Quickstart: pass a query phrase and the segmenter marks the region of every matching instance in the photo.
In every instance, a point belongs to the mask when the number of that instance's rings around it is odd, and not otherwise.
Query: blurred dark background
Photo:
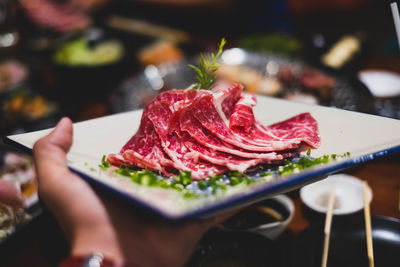
[[[226,82],[240,82],[252,93],[341,108],[400,119],[400,52],[389,1],[369,0],[269,0],[264,1],[220,0],[0,0],[0,134],[4,136],[52,127],[63,116],[69,116],[75,122],[142,107],[161,91],[176,88],[185,88],[195,81],[195,73],[186,65],[198,63],[199,54],[214,52],[222,37],[227,38],[227,53],[217,78]],[[50,266],[66,253],[65,243],[53,220],[48,214],[43,218],[30,225],[16,238],[0,244],[0,256],[8,255],[12,263],[19,265],[18,252],[34,258],[41,253],[45,256],[31,266]],[[0,168],[8,168],[3,158],[14,150],[0,143]],[[33,205],[30,212],[37,215],[40,205]],[[246,54],[246,60],[238,61],[237,52]],[[21,249],[21,240],[28,243]]]
[[[191,60],[201,52],[214,51],[220,39],[224,37],[229,41],[226,48],[239,47],[258,52],[298,59],[339,77],[357,78],[357,72],[364,68],[399,69],[395,61],[398,57],[399,51],[391,13],[388,1],[358,0],[344,1],[284,0],[256,1],[225,0],[213,1],[166,1],[148,0],[133,1],[123,0],[117,1],[95,0],[88,1],[70,0],[50,0],[22,1],[1,0],[0,58],[4,66],[9,61],[18,63],[20,76],[7,73],[7,67],[3,68],[5,86],[0,91],[2,104],[1,131],[3,135],[43,128],[51,125],[61,116],[66,115],[77,121],[105,115],[119,110],[112,107],[112,96],[126,80],[142,73],[148,64],[162,64],[169,61]],[[321,62],[321,57],[345,36],[356,39],[357,47],[340,67],[332,68]],[[119,55],[105,62],[97,62],[110,51]],[[77,50],[65,48],[77,40],[81,41],[81,47],[76,43]],[[102,55],[101,44],[113,40]],[[33,106],[30,111],[19,106],[18,102]],[[380,114],[372,102],[372,109],[363,111]],[[85,58],[87,62],[68,62],[80,57]],[[395,109],[387,114],[387,116],[398,117]],[[56,54],[64,52],[64,58],[56,58]],[[396,106],[397,102],[391,98],[391,106]],[[7,79],[21,80],[7,83]],[[131,90],[138,90],[133,84]],[[160,46],[160,40],[165,42]]]

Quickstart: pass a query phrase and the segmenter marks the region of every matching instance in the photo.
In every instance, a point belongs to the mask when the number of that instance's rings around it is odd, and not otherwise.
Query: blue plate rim
[[[331,164],[325,167],[321,167],[297,174],[291,176],[278,182],[274,182],[256,189],[248,194],[232,196],[227,199],[211,204],[177,215],[173,215],[166,213],[161,210],[154,207],[130,194],[122,192],[98,180],[71,167],[68,168],[88,182],[121,198],[129,202],[151,212],[168,221],[174,221],[178,222],[196,219],[210,216],[221,212],[230,210],[234,208],[266,198],[275,194],[282,193],[294,190],[306,184],[320,180],[324,178],[328,175],[372,160],[395,153],[400,151],[400,145],[368,154],[359,156],[346,160]],[[2,140],[7,144],[31,154],[33,150],[5,136]]]

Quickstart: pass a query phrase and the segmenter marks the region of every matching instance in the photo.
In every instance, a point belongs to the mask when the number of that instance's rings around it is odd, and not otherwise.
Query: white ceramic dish
[[[284,195],[278,195],[274,197],[273,198],[285,207],[288,211],[290,215],[283,220],[258,226],[250,230],[256,232],[265,236],[271,239],[276,239],[287,227],[293,218],[295,210],[294,204],[292,200],[288,197]]]
[[[303,112],[310,112],[318,122],[322,145],[310,154],[314,157],[329,154],[342,154],[350,151],[350,157],[297,172],[284,177],[278,177],[262,183],[247,187],[235,187],[218,197],[204,198],[189,201],[177,195],[175,191],[137,185],[129,181],[120,182],[104,173],[91,169],[97,167],[103,155],[117,152],[137,130],[142,112],[138,110],[104,117],[74,124],[74,143],[68,155],[68,164],[70,168],[91,183],[111,192],[129,202],[142,207],[169,220],[178,220],[201,217],[206,217],[223,211],[250,204],[272,196],[292,190],[323,178],[332,173],[400,150],[400,121],[398,120],[314,105],[301,104],[274,98],[258,96],[258,103],[254,109],[256,117],[264,124],[269,124],[280,121]],[[36,140],[49,133],[50,129],[41,131],[5,137],[6,142],[30,152]]]
[[[335,194],[335,202],[333,214],[340,215],[354,213],[362,209],[364,205],[363,198],[363,181],[353,176],[345,174],[334,174],[325,179],[301,188],[300,192],[300,196],[303,202],[311,209],[321,213],[326,213],[327,209],[327,201],[332,187]],[[367,192],[369,201],[372,201],[372,192],[369,186]]]
[[[366,70],[358,73],[358,76],[361,82],[363,82],[375,97],[381,97],[385,98],[390,97],[396,97],[400,95],[400,75],[392,72],[379,70]]]
[[[272,215],[272,217],[282,217],[283,219],[270,222],[263,223],[253,227],[248,228],[244,228],[230,227],[224,224],[220,226],[222,230],[231,231],[239,231],[252,232],[260,234],[268,238],[273,240],[277,238],[287,227],[293,218],[295,210],[294,204],[292,200],[287,196],[282,194],[283,195],[277,195],[266,201],[262,201],[251,206],[250,209],[257,209],[253,207],[261,207],[261,209],[257,215],[264,212],[265,213]],[[238,216],[244,218],[241,216],[246,216],[246,213],[239,213],[227,221],[234,220]],[[265,211],[261,211],[265,207],[268,209]]]

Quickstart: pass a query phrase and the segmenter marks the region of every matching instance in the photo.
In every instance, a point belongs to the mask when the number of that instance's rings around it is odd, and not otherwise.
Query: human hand
[[[138,217],[116,200],[93,189],[83,180],[68,170],[66,163],[66,155],[72,144],[73,134],[72,123],[68,118],[63,118],[52,132],[35,143],[33,151],[38,175],[39,194],[48,207],[52,211],[65,233],[71,245],[71,255],[87,255],[94,252],[102,252],[106,257],[119,261],[124,261],[128,264],[143,266],[180,266],[186,262],[204,233],[211,227],[228,218],[232,214],[226,214],[210,219],[197,221],[180,225],[170,225],[163,222],[159,222]]]

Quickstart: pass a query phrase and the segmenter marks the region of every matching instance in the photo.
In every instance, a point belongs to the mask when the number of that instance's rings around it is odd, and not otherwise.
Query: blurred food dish
[[[284,65],[278,66],[276,63],[276,70],[273,70],[271,66],[272,62],[266,65],[267,72],[273,72],[271,73],[264,74],[258,70],[238,65],[222,65],[216,73],[217,77],[226,80],[231,83],[241,82],[249,92],[274,96],[280,96],[287,99],[299,101],[301,102],[303,98],[294,98],[293,95],[306,95],[314,99],[315,103],[325,103],[333,99],[336,86],[336,80],[332,77],[325,74],[320,71],[309,67],[299,68],[294,68],[289,65]]]
[[[33,92],[26,88],[21,88],[16,90],[4,101],[3,106],[3,110],[4,116],[10,120],[35,120],[43,118],[47,116],[56,111],[56,105],[53,103],[47,100],[42,96]]]
[[[124,49],[122,43],[116,40],[105,40],[92,44],[90,42],[87,38],[83,37],[75,40],[72,40],[64,44],[55,52],[54,56],[54,60],[56,63],[73,67],[80,66],[84,66],[88,67],[95,66],[105,65],[114,63],[120,60],[124,54]]]
[[[91,101],[106,99],[111,89],[115,87],[125,75],[130,66],[126,56],[126,52],[122,42],[115,38],[107,35],[101,28],[91,28],[77,38],[70,39],[64,42],[52,55],[52,70],[56,83],[52,89],[47,91],[47,95],[52,98],[64,104],[70,115],[77,109]]]
[[[334,74],[328,74],[299,60],[270,54],[250,52],[239,48],[233,48],[225,51],[222,55],[222,64],[217,74],[220,82],[230,83],[237,82],[242,83],[247,91],[254,93],[310,103],[315,103],[355,111],[370,112],[372,98],[365,86],[358,81]],[[146,99],[152,99],[159,91],[154,89],[144,72],[126,79],[114,92],[111,98],[111,112],[120,112],[140,108],[148,103]],[[187,64],[196,64],[191,61],[184,60],[177,62],[171,62],[156,66],[158,75],[163,81],[162,90],[186,88],[196,82],[194,72]]]
[[[345,174],[334,174],[323,180],[308,185],[300,189],[300,196],[305,205],[313,210],[321,213],[325,213],[327,209],[327,204],[330,190],[333,186],[335,193],[335,202],[333,212],[336,215],[341,215],[354,213],[364,208],[363,197],[363,181],[353,176]],[[369,202],[372,200],[372,190],[368,187]]]
[[[295,38],[287,34],[281,33],[273,33],[269,34],[257,34],[245,37],[238,41],[238,45],[242,48],[251,51],[264,52],[281,55],[289,56],[293,56],[297,55],[300,51],[302,47],[301,43]]]
[[[24,81],[27,77],[29,72],[26,66],[23,64],[17,61],[13,60],[7,60],[0,63],[0,93],[8,91],[15,88],[18,85]]]
[[[15,231],[17,226],[28,219],[29,217],[24,211],[24,210],[20,208],[16,209],[13,209],[10,207],[3,205],[0,204],[0,242],[10,235]]]
[[[32,159],[28,156],[12,152],[5,152],[3,159],[3,162],[0,173],[0,180],[14,184],[18,190],[16,191],[14,196],[10,196],[18,199],[22,197],[25,203],[23,208],[13,208],[2,203],[0,203],[0,241],[1,241],[14,232],[18,226],[29,219],[30,219],[30,215],[24,210],[38,202],[37,190],[36,177]]]
[[[236,214],[221,225],[222,230],[235,231],[241,231],[257,233],[265,236],[270,239],[276,239],[286,228],[292,219],[294,214],[294,205],[291,199],[284,195],[278,195],[276,196],[254,204]]]
[[[266,77],[261,73],[257,70],[245,66],[233,65],[221,65],[216,73],[217,77],[226,81],[230,83],[235,83],[237,82],[243,84],[247,91],[251,93],[258,93],[273,96],[283,91],[282,84],[276,77]]]
[[[33,160],[30,156],[23,154],[8,151],[4,153],[3,161],[3,165],[0,172],[0,179],[12,182],[21,189],[20,191],[26,202],[24,206],[30,206],[33,202],[37,200],[37,186],[36,177]]]
[[[184,57],[183,52],[180,48],[173,43],[169,41],[164,40],[160,40],[152,44],[141,49],[138,53],[138,60],[142,66],[153,65],[159,65],[163,63],[173,62],[177,62],[181,61]]]
[[[77,10],[72,3],[68,2],[64,2],[45,0],[37,0],[33,1],[27,0],[20,0],[19,2],[22,7],[22,9],[30,20],[39,26],[45,28],[50,29],[57,32],[69,32],[74,31],[81,30],[89,26],[92,22],[91,18],[86,13],[81,10]]]

